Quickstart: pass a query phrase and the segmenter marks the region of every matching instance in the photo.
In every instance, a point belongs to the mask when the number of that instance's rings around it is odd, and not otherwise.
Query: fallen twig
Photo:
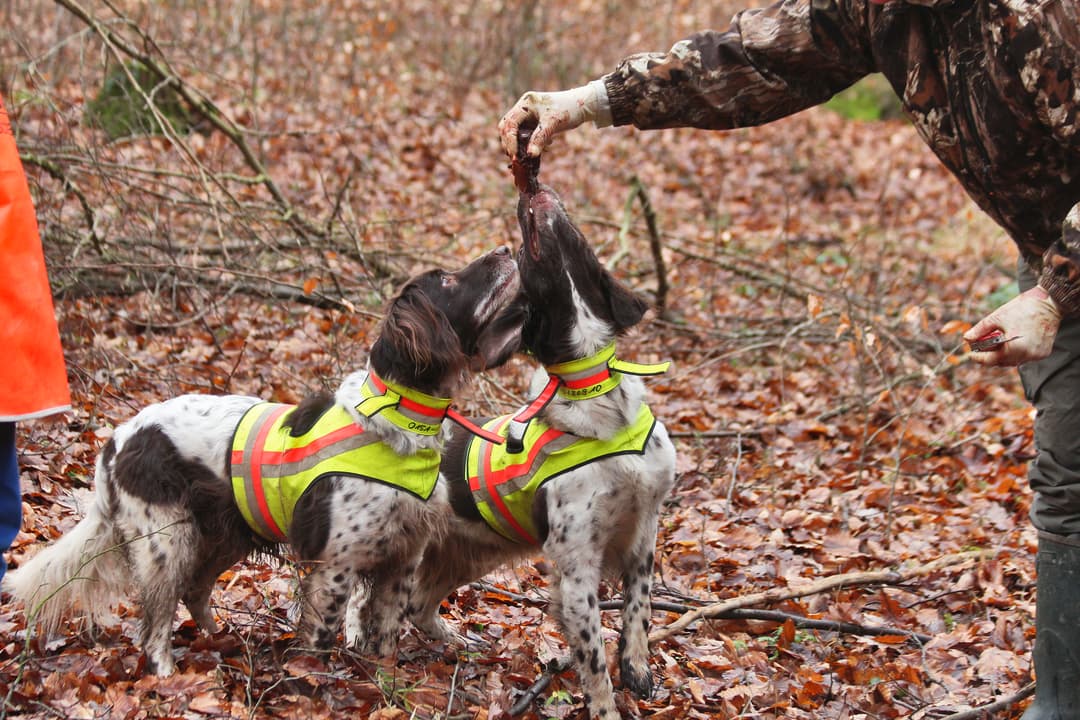
[[[711,619],[754,620],[783,623],[791,620],[796,628],[803,629],[820,630],[867,636],[888,636],[903,635],[922,643],[930,642],[932,637],[905,629],[879,626],[872,626],[840,621],[810,618],[781,611],[744,608],[731,610]],[[650,607],[655,611],[685,613],[695,609],[690,605],[653,600]],[[623,600],[605,600],[598,604],[599,610],[620,610],[623,606]]]
[[[992,557],[996,550],[975,550],[947,555],[935,561],[900,570],[861,571],[836,575],[796,588],[776,588],[728,599],[689,611],[673,622],[651,633],[649,639],[653,643],[669,638],[700,620],[720,617],[734,610],[751,606],[777,602],[853,586],[875,584],[899,584],[964,562]]]
[[[1014,694],[975,708],[946,715],[939,716],[939,720],[984,720],[991,717],[995,713],[1002,711],[1035,694],[1036,685],[1033,681]],[[917,714],[917,717],[925,718],[928,714]]]
[[[864,625],[841,621],[810,618],[782,611],[744,608],[736,608],[712,619],[755,620],[783,623],[790,620],[798,629],[819,630],[866,636],[888,636],[903,635],[921,643],[929,642],[932,638],[927,635],[900,628]],[[693,609],[688,606],[675,603],[659,602],[654,601],[651,606],[655,610],[684,613]],[[621,601],[606,601],[599,604],[601,609],[609,609],[604,606],[609,602],[618,603],[616,607],[621,607]]]
[[[529,707],[549,685],[553,677],[569,669],[572,661],[568,656],[553,660],[547,664],[542,674],[537,678],[508,711],[508,715],[512,717],[520,715],[527,711]]]

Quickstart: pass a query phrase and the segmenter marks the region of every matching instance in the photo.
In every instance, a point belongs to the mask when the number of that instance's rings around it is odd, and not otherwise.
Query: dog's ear
[[[436,390],[456,381],[457,376],[467,367],[468,362],[457,334],[444,313],[436,307],[424,292],[416,285],[408,285],[393,299],[371,354],[371,362],[377,372],[388,373],[399,380],[412,383],[423,391]]]
[[[648,308],[648,304],[636,294],[622,284],[611,274],[605,272],[603,276],[604,290],[615,325],[615,331],[620,334],[640,322]]]

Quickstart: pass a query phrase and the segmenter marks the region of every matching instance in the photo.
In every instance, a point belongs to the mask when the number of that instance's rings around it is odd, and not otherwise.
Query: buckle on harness
[[[507,433],[505,445],[507,453],[512,454],[517,454],[523,452],[524,448],[524,436],[528,427],[528,421],[521,421],[514,418],[509,423],[507,427]]]
[[[506,448],[508,453],[516,454],[524,451],[524,437],[530,420],[542,411],[551,401],[555,396],[561,382],[558,376],[552,375],[547,384],[536,398],[516,413],[507,426]]]

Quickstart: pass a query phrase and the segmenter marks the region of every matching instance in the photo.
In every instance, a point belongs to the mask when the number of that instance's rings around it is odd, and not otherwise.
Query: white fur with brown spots
[[[214,583],[222,572],[255,551],[275,554],[285,549],[262,539],[250,529],[233,500],[229,461],[233,434],[243,414],[260,399],[246,396],[185,395],[150,406],[117,428],[97,460],[95,501],[76,527],[4,577],[2,588],[25,606],[28,617],[48,631],[56,629],[66,613],[94,622],[124,590],[134,589],[143,613],[141,642],[148,672],[164,675],[173,673],[172,626],[178,602],[183,601],[196,623],[207,633],[219,630],[208,603]],[[439,485],[428,502],[393,487],[355,477],[332,475],[317,480],[299,499],[289,533],[291,552],[311,570],[302,579],[301,643],[322,650],[333,645],[348,597],[362,582],[374,598],[364,616],[368,650],[384,655],[393,652],[425,543],[445,526],[445,488]],[[433,270],[411,279],[392,300],[369,357],[369,367],[382,378],[437,397],[452,397],[472,370],[502,363],[518,345],[521,316],[507,309],[520,284],[512,253],[505,246],[483,256],[457,272]],[[355,411],[368,370],[349,375],[335,394],[306,399],[289,417],[294,436],[302,434],[333,401],[347,408],[355,421],[403,456],[425,448],[441,449],[447,428],[432,436],[410,433],[376,414],[366,418]]]

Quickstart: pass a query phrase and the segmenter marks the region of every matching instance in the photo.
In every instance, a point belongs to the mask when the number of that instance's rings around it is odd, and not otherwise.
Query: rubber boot
[[[1024,714],[1021,720],[1077,720],[1080,716],[1080,540],[1040,531],[1037,560],[1036,637],[1033,656],[1036,684],[1035,699]]]

